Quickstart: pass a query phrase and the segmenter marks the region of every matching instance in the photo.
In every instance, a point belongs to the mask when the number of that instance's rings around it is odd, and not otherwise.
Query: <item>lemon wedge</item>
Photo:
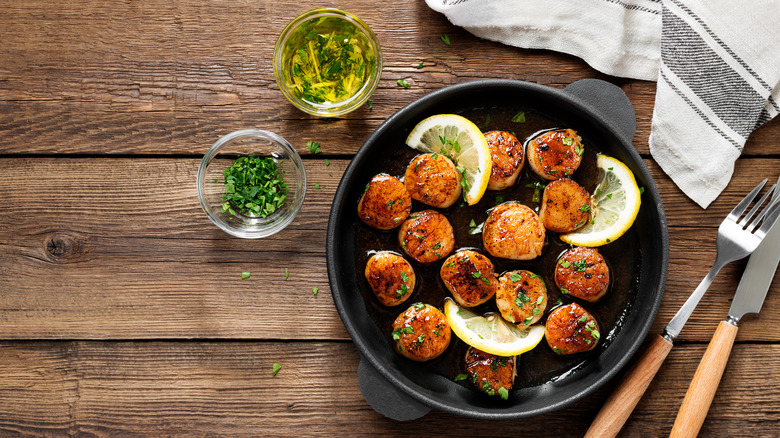
[[[604,245],[616,240],[626,232],[632,225],[638,214],[641,203],[641,194],[633,174],[628,167],[617,159],[604,155],[597,155],[597,165],[599,172],[598,184],[595,191],[591,196],[591,221],[575,232],[561,235],[561,240],[572,245],[592,247]]]
[[[504,320],[499,314],[493,313],[483,316],[461,307],[451,299],[447,297],[444,307],[445,316],[453,332],[462,340],[471,346],[488,353],[506,357],[518,355],[535,348],[543,338],[545,333],[545,328],[541,325],[534,325],[527,329],[520,329]]]
[[[461,116],[453,114],[439,114],[427,118],[418,123],[412,130],[406,140],[407,145],[424,153],[440,153],[452,159],[463,176],[463,192],[465,201],[470,205],[477,204],[486,191],[490,179],[492,164],[491,156],[487,141],[478,127],[472,122]]]

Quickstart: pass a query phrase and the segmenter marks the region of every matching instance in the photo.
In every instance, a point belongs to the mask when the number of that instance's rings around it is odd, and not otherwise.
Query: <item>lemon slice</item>
[[[597,187],[591,198],[591,221],[577,231],[559,236],[561,240],[572,245],[592,247],[604,245],[617,239],[621,236],[632,226],[640,208],[641,200],[641,193],[637,185],[633,174],[626,165],[614,158],[604,155],[597,155],[597,166],[599,170],[599,177]]]
[[[452,159],[464,177],[464,198],[469,205],[474,205],[481,199],[487,188],[490,179],[492,164],[491,156],[487,141],[482,133],[474,123],[461,116],[453,114],[439,114],[427,118],[418,123],[413,129],[406,140],[408,146],[425,153],[440,153]]]
[[[482,316],[461,307],[448,297],[444,306],[444,312],[451,329],[458,337],[469,345],[488,353],[506,357],[518,355],[533,349],[544,338],[545,328],[541,325],[534,325],[527,329],[520,329],[504,320],[499,314],[495,313]]]

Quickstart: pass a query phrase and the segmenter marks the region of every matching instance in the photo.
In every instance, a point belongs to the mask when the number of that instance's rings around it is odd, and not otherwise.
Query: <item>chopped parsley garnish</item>
[[[483,277],[479,278],[487,285],[490,285],[490,280],[488,278],[483,276]]]
[[[639,191],[640,195],[644,193],[645,189],[643,185],[642,187],[639,188]]]
[[[558,263],[561,267],[565,268],[569,268],[571,265],[571,263],[566,260],[562,258],[561,258]]]
[[[591,336],[596,340],[600,339],[600,332],[597,330],[591,330]]]
[[[561,288],[561,292],[564,294],[568,294],[569,293],[568,289],[564,288]]]
[[[519,274],[515,273],[511,273],[510,276],[510,280],[513,282],[517,282],[522,280],[522,276]]]
[[[273,363],[272,366],[272,375],[275,376],[276,376],[279,371],[280,371],[282,367],[281,364],[277,363]]]
[[[552,349],[556,354],[561,355],[566,353],[568,351],[566,350],[562,350],[556,347],[552,347]]]
[[[473,278],[480,278],[482,275],[480,271],[478,270],[471,274]]]
[[[587,321],[588,318],[587,315],[582,315],[578,320],[579,322],[583,322]]]
[[[578,209],[582,212],[589,212],[591,209],[590,205],[588,204],[584,204]]]
[[[401,284],[397,290],[395,291],[397,297],[400,297],[408,293],[409,287],[405,284]]]
[[[534,278],[537,278],[538,276],[538,275],[531,273],[527,276],[532,279]]]
[[[312,291],[314,296],[317,296],[319,291],[319,287],[314,287]]]
[[[237,158],[232,164],[223,171],[225,186],[225,194],[222,198],[222,212],[228,212],[235,217],[236,211],[240,213],[254,216],[265,217],[273,213],[283,205],[289,191],[284,181],[284,171],[279,169],[277,163],[270,157],[261,158],[252,155]]]
[[[533,308],[532,313],[534,315],[538,315],[542,314],[542,311],[537,308]]]
[[[319,183],[315,183],[314,188],[316,189],[320,189],[321,187]]]
[[[454,261],[450,261],[450,262],[444,265],[444,267],[455,267],[455,263]]]
[[[583,147],[579,145],[575,145],[575,152],[577,155],[582,156],[584,152],[584,147]]]
[[[407,334],[414,333],[414,329],[410,326],[405,326],[407,327],[402,327],[392,332],[392,336],[394,340],[399,340],[402,334],[406,333]]]
[[[521,308],[527,303],[530,301],[530,297],[521,291],[519,291],[515,299],[515,305],[520,308]]]
[[[535,305],[540,306],[544,299],[544,296],[539,296],[536,302],[535,301]]]
[[[312,154],[322,153],[321,152],[320,143],[318,142],[309,141],[305,144]]]
[[[502,195],[497,195],[495,198],[495,205],[498,205],[504,202],[504,196]]]
[[[418,311],[423,309],[427,306],[424,303],[420,302],[416,303],[414,305],[415,310],[419,310]]]
[[[534,190],[533,196],[532,198],[532,202],[540,202],[541,198],[541,193],[545,186],[544,184],[537,181],[535,181],[535,182],[527,184],[526,185],[527,188],[533,188]],[[541,163],[541,157],[540,159],[540,165]]]
[[[242,272],[241,277],[242,279],[246,279],[250,277],[251,276],[251,272],[245,271],[246,272]]]
[[[441,242],[436,242],[436,243],[433,247],[433,249],[440,249],[442,247]]]
[[[397,85],[398,85],[405,88],[410,88],[411,85],[404,79],[401,79],[397,80]]]
[[[446,33],[441,35],[441,40],[448,46],[452,45],[451,44],[450,40],[447,34]]]
[[[522,112],[519,112],[512,117],[511,121],[515,123],[524,123],[526,122],[525,113],[521,111]]]
[[[566,138],[563,138],[562,142],[564,145],[571,146],[573,143],[573,139],[569,137],[564,137]]]
[[[471,219],[469,225],[469,227],[473,228],[476,227],[476,223],[474,219]]]
[[[575,271],[579,272],[583,272],[587,270],[588,266],[588,265],[585,259],[574,262],[572,265]]]
[[[501,399],[504,400],[508,400],[509,392],[505,387],[501,387],[498,389],[498,393]]]
[[[452,380],[456,382],[465,380],[469,377],[465,374],[461,373],[457,375],[456,375],[454,379]]]
[[[533,320],[533,316],[532,316],[525,318],[523,322],[525,326],[526,325],[530,325]]]
[[[401,273],[400,275],[402,280],[405,282],[409,281],[409,278],[405,271],[401,271]]]

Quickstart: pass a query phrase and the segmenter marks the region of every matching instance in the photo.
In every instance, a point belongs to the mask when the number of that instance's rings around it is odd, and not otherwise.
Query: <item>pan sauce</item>
[[[555,284],[554,271],[556,260],[569,246],[561,241],[554,232],[548,231],[542,256],[530,261],[517,261],[491,257],[483,248],[481,233],[471,234],[471,221],[478,225],[484,223],[492,207],[505,201],[519,201],[538,212],[539,202],[533,202],[534,188],[526,186],[537,180],[526,163],[516,184],[512,187],[502,191],[487,191],[478,205],[466,206],[462,202],[440,212],[446,216],[452,225],[455,233],[455,249],[472,248],[489,257],[494,262],[496,275],[515,269],[525,269],[540,275],[545,281],[548,291],[548,305],[540,322],[542,325],[552,309],[560,303],[578,302],[597,319],[602,329],[602,338],[596,349],[590,352],[569,356],[557,356],[543,341],[535,348],[519,357],[514,389],[529,387],[556,380],[578,368],[606,348],[621,328],[623,319],[629,311],[639,282],[640,252],[636,227],[632,227],[623,237],[599,249],[610,267],[612,278],[609,292],[597,303],[587,303],[562,294]],[[443,260],[429,264],[420,264],[406,256],[416,272],[417,284],[410,298],[399,306],[385,307],[377,300],[362,273],[371,254],[377,251],[388,250],[403,254],[397,240],[397,229],[386,231],[376,230],[364,224],[354,213],[356,280],[370,316],[387,339],[387,348],[392,349],[394,344],[391,334],[393,320],[413,303],[423,302],[441,309],[449,293],[439,277],[439,273]],[[483,131],[500,130],[511,132],[521,141],[538,131],[563,127],[569,127],[578,130],[576,126],[567,126],[527,109],[515,107],[481,108],[459,113],[478,125]],[[449,379],[465,372],[464,357],[468,345],[453,335],[451,345],[441,357],[420,365]],[[596,155],[598,146],[590,142],[585,134],[580,131],[585,149],[582,164],[572,177],[592,193],[597,180]],[[386,172],[401,179],[408,164],[419,152],[402,144],[398,144],[390,159],[377,166],[374,173]],[[472,310],[481,314],[497,311],[494,298]],[[526,122],[521,124],[510,121],[520,111],[524,111]],[[415,201],[411,212],[431,208]],[[470,382],[459,383],[471,387]]]

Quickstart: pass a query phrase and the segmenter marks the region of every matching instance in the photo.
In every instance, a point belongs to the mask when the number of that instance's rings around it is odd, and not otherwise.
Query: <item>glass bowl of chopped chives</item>
[[[304,200],[306,188],[306,176],[301,158],[291,145],[283,138],[273,133],[257,129],[245,129],[228,134],[213,144],[203,157],[197,173],[197,187],[200,204],[211,221],[219,228],[231,235],[242,238],[261,238],[277,233],[290,224],[300,210]]]
[[[305,13],[292,20],[283,30],[276,43],[273,55],[273,67],[275,79],[281,91],[292,104],[303,111],[316,116],[329,117],[344,115],[365,104],[378,85],[382,68],[382,57],[379,43],[375,35],[365,23],[353,14],[334,8],[318,8]]]

